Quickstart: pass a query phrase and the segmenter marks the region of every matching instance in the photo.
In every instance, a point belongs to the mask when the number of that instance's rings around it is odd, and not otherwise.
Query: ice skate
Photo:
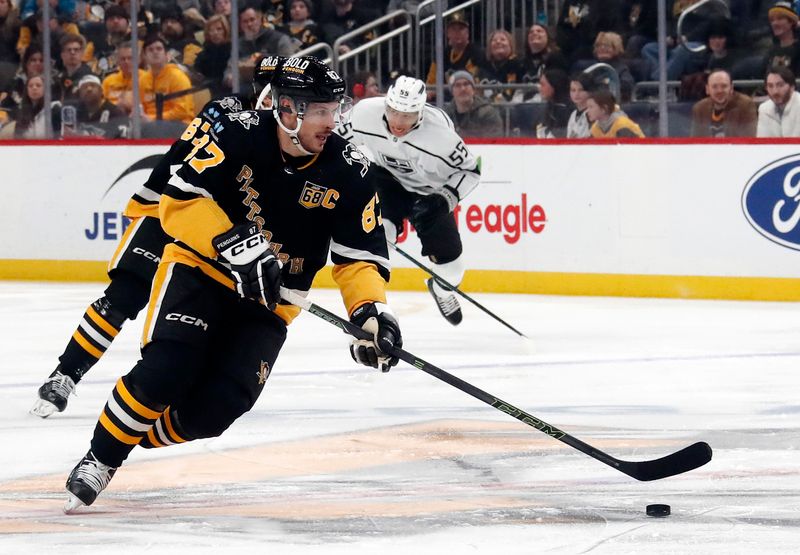
[[[64,512],[68,514],[80,507],[91,505],[97,497],[107,486],[117,469],[101,463],[94,456],[90,450],[75,467],[70,474],[66,483],[66,489],[69,496],[64,507]]]
[[[459,302],[455,295],[452,291],[448,291],[442,288],[439,284],[435,282],[434,278],[430,278],[426,281],[428,289],[434,298],[441,313],[444,318],[453,325],[458,325],[462,320],[462,314]]]
[[[62,373],[59,367],[52,373],[44,384],[39,388],[38,393],[39,398],[31,409],[30,413],[43,418],[47,418],[55,412],[63,412],[67,405],[69,395],[75,390],[75,383],[72,378]]]

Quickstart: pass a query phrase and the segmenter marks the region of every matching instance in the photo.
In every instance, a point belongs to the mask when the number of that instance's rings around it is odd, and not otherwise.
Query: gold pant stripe
[[[99,314],[96,311],[91,305],[86,312],[87,316],[104,331],[113,338],[118,334],[120,330],[115,328],[110,324]]]
[[[121,442],[130,445],[136,445],[140,442],[141,438],[132,436],[122,431],[109,419],[104,410],[101,414],[99,420],[100,424],[114,437]]]
[[[122,256],[129,246],[132,238],[136,231],[141,225],[144,220],[141,218],[134,218],[126,229],[112,257],[109,261],[107,267],[107,272],[115,269]]]
[[[153,278],[151,293],[146,312],[141,343],[142,347],[150,343],[152,338],[163,298],[166,292],[174,267],[174,263],[164,263],[162,259]]]
[[[153,428],[151,428],[146,434],[148,439],[153,447],[157,448],[164,447],[164,444],[163,444],[158,440]]]
[[[172,424],[171,419],[169,413],[169,407],[163,414],[163,418],[165,425],[167,434],[171,440],[177,443],[182,443],[188,441],[176,433]]]
[[[88,342],[78,330],[76,330],[72,337],[82,348],[97,359],[101,358],[105,351],[101,351]]]
[[[121,377],[116,384],[116,388],[125,403],[138,414],[149,420],[155,420],[159,417],[160,413],[150,409],[135,399],[126,388]]]

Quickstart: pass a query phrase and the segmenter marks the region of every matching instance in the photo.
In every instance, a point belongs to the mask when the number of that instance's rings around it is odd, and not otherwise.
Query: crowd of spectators
[[[230,94],[235,75],[246,85],[258,59],[267,54],[291,55],[320,41],[333,43],[337,38],[380,16],[389,3],[351,0],[245,0],[238,3],[239,35],[237,64],[232,62],[231,0],[141,0],[138,13],[137,44],[132,44],[130,0],[44,0],[50,2],[51,92],[52,135],[122,137],[129,133],[130,115],[136,110],[144,124],[174,122],[173,130],[194,118],[197,100]],[[43,0],[4,0],[0,0],[0,137],[21,138],[41,138],[46,135],[44,109]],[[139,98],[133,99],[133,49],[139,53]],[[340,52],[345,52],[372,38],[367,34],[341,44]],[[209,95],[194,94],[206,89]]]
[[[244,0],[238,3],[239,61],[232,64],[231,0],[140,0],[138,44],[131,44],[130,0],[0,0],[0,137],[37,138],[44,136],[44,72],[42,4],[49,1],[52,67],[50,92],[54,135],[95,135],[108,138],[126,136],[130,115],[136,110],[145,124],[158,121],[189,122],[198,108],[194,92],[205,88],[211,98],[229,93],[236,75],[246,84],[259,57],[268,54],[289,55],[322,41],[332,45],[341,36],[395,9],[415,10],[419,2],[392,0]],[[447,83],[445,109],[463,136],[498,136],[511,133],[540,138],[571,138],[644,136],[643,128],[627,114],[638,83],[656,80],[660,75],[657,36],[657,0],[563,0],[558,18],[549,25],[541,21],[522,28],[489,30],[483,38],[481,3],[449,17],[445,26],[444,75]],[[800,69],[796,0],[727,0],[729,11],[691,9],[702,0],[668,0],[667,79],[678,83],[675,101],[693,104],[685,135],[717,137],[736,136],[800,136],[794,77]],[[380,94],[378,83],[386,83],[388,76],[361,72],[347,76],[354,99]],[[338,44],[342,54],[375,37],[375,30]],[[140,98],[132,98],[134,47],[139,51]],[[510,123],[508,107],[527,104],[537,106]],[[435,61],[416,72],[432,84],[438,71]],[[761,83],[747,91],[735,90],[744,79]],[[677,37],[678,21],[683,14],[682,38]],[[157,108],[157,95],[168,95]],[[428,99],[436,99],[431,86]]]

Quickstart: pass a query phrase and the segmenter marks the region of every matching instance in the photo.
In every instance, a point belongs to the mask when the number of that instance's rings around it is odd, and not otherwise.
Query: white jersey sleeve
[[[477,161],[455,131],[452,121],[443,111],[429,105],[425,106],[422,122],[405,136],[398,138],[391,134],[386,124],[384,113],[384,99],[376,97],[362,100],[354,106],[349,123],[337,130],[340,135],[365,149],[371,161],[389,171],[406,190],[420,194],[443,194],[451,203],[451,209],[454,203],[451,199],[455,196],[455,202],[464,198],[477,186],[481,178]]]

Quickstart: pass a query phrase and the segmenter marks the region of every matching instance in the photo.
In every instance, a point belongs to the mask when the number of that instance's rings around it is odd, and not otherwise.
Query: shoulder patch
[[[260,120],[258,113],[254,111],[242,111],[238,112],[234,112],[227,115],[231,122],[232,121],[236,121],[243,125],[246,129],[250,129],[250,125],[258,125]]]
[[[369,167],[369,161],[365,154],[358,149],[353,143],[347,143],[342,153],[344,159],[350,167],[355,164],[361,164],[360,174],[362,178],[367,174]]]
[[[228,111],[237,112],[242,111],[242,105],[241,100],[233,96],[229,96],[215,101],[221,108]]]

